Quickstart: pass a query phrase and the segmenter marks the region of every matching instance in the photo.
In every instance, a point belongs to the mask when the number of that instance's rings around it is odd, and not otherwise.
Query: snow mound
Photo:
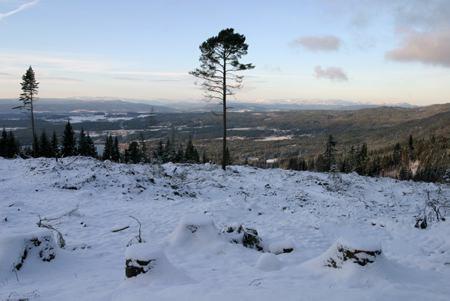
[[[269,244],[268,251],[276,255],[282,254],[285,253],[289,253],[293,252],[295,248],[294,243],[290,240],[283,240],[279,241],[275,241]]]
[[[263,271],[275,271],[281,269],[282,265],[280,261],[278,260],[277,256],[271,253],[263,253],[258,259],[256,265],[257,268]]]
[[[30,262],[30,264],[36,261],[49,262],[53,260],[56,256],[56,249],[57,247],[52,233],[48,230],[44,230],[33,233],[13,235],[0,239],[0,279],[3,280],[8,278],[12,272],[17,272]]]
[[[127,278],[144,278],[152,282],[168,284],[182,284],[191,281],[189,277],[181,270],[177,268],[171,263],[162,249],[153,246],[148,243],[142,243],[136,244],[127,247],[125,254],[125,264],[126,262],[125,273]]]
[[[224,235],[230,242],[238,244],[242,244],[245,248],[255,249],[258,251],[264,251],[264,245],[262,244],[262,240],[259,236],[257,230],[252,228],[248,228],[242,225],[233,225],[225,227],[222,231],[222,235]]]
[[[212,241],[216,241],[220,239],[218,234],[218,230],[215,225],[213,221],[209,218],[205,216],[201,215],[189,215],[182,218],[182,219],[173,232],[169,235],[169,244],[172,246],[182,246],[190,244],[200,244],[198,245],[208,244]]]
[[[352,243],[346,240],[338,241],[331,246],[326,252],[317,258],[311,261],[323,267],[328,267],[338,269],[340,269],[347,265],[352,263],[362,267],[375,262],[382,254],[381,246],[377,243],[373,243],[365,241],[355,241]]]
[[[141,243],[139,244],[134,244],[128,247],[127,247],[125,255],[125,273],[127,278],[138,276],[140,274],[144,274],[153,269],[157,266],[168,266],[168,261],[163,251],[159,249],[154,248],[150,245],[145,243]]]

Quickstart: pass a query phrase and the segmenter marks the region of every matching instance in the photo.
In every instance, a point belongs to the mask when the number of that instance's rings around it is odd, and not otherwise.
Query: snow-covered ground
[[[432,224],[425,230],[414,228],[415,215],[423,208],[427,190],[435,196],[441,188],[441,197],[450,199],[450,187],[431,184],[362,177],[352,174],[335,177],[325,174],[232,166],[225,172],[213,165],[126,165],[75,157],[57,161],[49,159],[17,160],[0,160],[0,300],[259,300],[450,300],[450,225],[448,221]],[[14,271],[13,261],[20,258],[20,245],[34,235],[48,235],[48,229],[38,228],[39,216],[61,232],[67,242],[64,249],[55,248],[55,258],[49,262],[39,260],[37,255],[29,254],[19,271]],[[328,267],[326,261],[341,243],[358,248],[381,248],[382,252],[373,263],[362,266],[349,262],[339,268]],[[241,225],[258,230],[265,253],[227,241],[228,233],[218,233],[226,226]],[[160,265],[146,273],[133,278],[125,279],[125,258],[137,254],[156,254]],[[138,233],[138,224],[131,216],[142,222],[142,234],[145,244],[135,244],[127,250],[127,245]],[[185,233],[187,221],[198,222],[200,230]],[[286,246],[295,248],[293,252],[274,255]]]

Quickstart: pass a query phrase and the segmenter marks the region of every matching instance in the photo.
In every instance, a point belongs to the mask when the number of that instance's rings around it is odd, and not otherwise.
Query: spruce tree
[[[142,158],[139,145],[138,142],[134,141],[130,143],[128,148],[126,151],[126,155],[125,155],[127,163],[133,163],[135,164],[140,163]]]
[[[6,132],[6,130],[3,130],[2,135],[0,139],[0,156],[7,158],[12,158],[19,154],[20,152],[19,148],[19,144],[14,135],[12,131]]]
[[[408,156],[410,161],[412,161],[416,158],[415,157],[414,151],[415,153],[413,137],[412,135],[409,136],[408,145]]]
[[[114,139],[114,141],[112,147],[112,152],[111,157],[112,161],[116,162],[120,162],[120,153],[119,144],[117,136]]]
[[[0,156],[3,157],[7,157],[7,139],[8,135],[5,128],[3,128],[0,140]]]
[[[367,170],[368,152],[367,144],[365,143],[363,143],[357,155],[355,172],[356,170],[356,172],[361,175],[365,175]]]
[[[88,132],[86,136],[86,142],[87,156],[89,156],[95,158],[97,157],[97,153],[95,145],[93,141]]]
[[[401,163],[402,155],[402,149],[400,143],[396,143],[394,146],[393,153],[393,162],[395,166],[397,166]]]
[[[81,156],[87,156],[88,151],[86,141],[86,135],[83,128],[81,128],[81,129],[78,141],[78,145],[77,150],[78,148],[78,154]]]
[[[336,142],[331,134],[330,136],[329,134],[328,138],[325,151],[323,155],[325,171],[335,171],[336,167]]]
[[[112,160],[113,146],[113,139],[111,135],[108,135],[105,140],[104,150],[103,152],[102,159],[105,160]]]
[[[164,151],[164,145],[162,140],[159,140],[159,142],[157,148],[154,152],[154,154],[153,156],[157,161],[162,162],[163,155]]]
[[[187,144],[185,152],[185,158],[186,162],[192,163],[197,162],[195,156],[196,151],[192,141],[192,138],[190,137]],[[198,158],[198,153],[197,156]]]
[[[57,157],[59,156],[59,152],[58,139],[55,131],[53,131],[53,133],[51,141],[51,146],[52,152],[51,150],[52,157],[58,158]]]
[[[141,150],[142,160],[144,163],[148,163],[149,159],[148,161],[147,146],[144,137],[142,133],[141,132],[139,137]]]
[[[39,156],[50,158],[48,157],[52,157],[52,147],[48,138],[45,131],[42,131],[40,139],[39,152]]]
[[[32,149],[32,156],[35,157],[39,157],[41,153],[40,149],[40,145],[39,140],[37,136],[35,136],[34,138],[33,136]]]
[[[63,137],[62,151],[62,155],[65,157],[72,156],[76,155],[76,143],[75,134],[70,122],[71,121],[68,121],[65,127]]]
[[[30,66],[26,72],[22,77],[22,81],[21,86],[22,92],[20,95],[19,100],[23,103],[19,106],[13,108],[16,109],[24,109],[30,111],[31,125],[32,131],[33,151],[35,156],[37,156],[38,150],[34,148],[39,146],[39,144],[35,142],[39,141],[36,134],[35,126],[34,113],[34,101],[36,100],[36,96],[38,92],[39,83],[36,81],[35,74],[31,66]]]
[[[181,144],[178,148],[175,159],[174,158],[174,162],[183,162],[187,159],[185,159],[185,154],[183,150],[183,146]]]

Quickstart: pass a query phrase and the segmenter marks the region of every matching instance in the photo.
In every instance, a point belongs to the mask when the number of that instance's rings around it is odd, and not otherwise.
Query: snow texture
[[[426,229],[415,229],[415,217],[423,211],[428,192],[434,197],[450,199],[450,186],[344,174],[333,178],[327,174],[232,166],[225,171],[214,165],[127,165],[76,157],[60,159],[0,160],[0,300],[216,300],[378,300],[450,300],[450,220],[430,223]],[[66,242],[64,249],[55,248],[55,258],[47,263],[39,257],[40,249],[33,249],[20,270],[12,271],[28,241],[38,233],[40,237],[56,234],[37,227],[39,216],[63,235]],[[339,245],[358,250],[383,250],[373,262],[363,266],[347,260],[338,268],[325,266],[326,259],[337,254]],[[231,242],[221,230],[231,225],[257,230],[264,249],[260,251]],[[125,277],[126,257],[156,258],[156,264],[146,273],[130,278]],[[141,232],[144,243],[127,246],[130,240],[138,235],[138,223],[129,216],[137,218],[142,223]],[[280,251],[292,247],[291,253]]]

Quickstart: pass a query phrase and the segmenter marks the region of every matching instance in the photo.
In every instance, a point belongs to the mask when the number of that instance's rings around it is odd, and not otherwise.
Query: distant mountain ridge
[[[178,101],[174,102],[170,101],[158,100],[147,101],[143,100],[138,102],[127,100],[109,99],[67,99],[61,98],[49,99],[45,98],[37,100],[35,108],[37,112],[60,113],[79,112],[101,112],[114,113],[137,112],[173,113],[180,112],[203,112],[220,110],[220,105],[216,103],[211,103],[202,101],[194,102],[190,101],[182,102]],[[263,112],[272,111],[311,110],[357,110],[361,109],[381,107],[383,105],[361,103],[346,101],[338,101],[284,101],[269,103],[263,102],[259,103],[249,102],[229,102],[229,110],[234,112],[257,111]],[[13,113],[12,108],[18,104],[18,100],[14,99],[0,99],[0,113]],[[415,106],[404,103],[391,105],[406,108],[411,108]]]

